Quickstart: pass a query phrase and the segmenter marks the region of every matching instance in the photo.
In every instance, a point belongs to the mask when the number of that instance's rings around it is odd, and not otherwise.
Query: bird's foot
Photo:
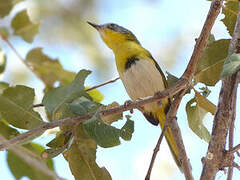
[[[128,105],[132,104],[132,101],[131,100],[128,100],[124,102],[124,105],[125,109]],[[130,109],[130,113],[132,114],[133,113],[133,109]]]

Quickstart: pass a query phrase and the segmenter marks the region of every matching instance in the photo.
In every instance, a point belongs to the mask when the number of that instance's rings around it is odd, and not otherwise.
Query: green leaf
[[[111,115],[105,116],[101,118],[103,122],[109,125],[112,124],[112,123],[122,119],[123,115],[123,113],[115,113],[117,114],[113,114]],[[116,102],[111,102],[113,103],[106,105],[108,106],[103,106],[99,109],[102,109],[100,110],[113,108],[116,107],[120,105]]]
[[[2,17],[7,16],[10,12],[13,6],[12,1],[13,0],[0,0],[0,18],[4,18]]]
[[[240,68],[240,55],[235,53],[233,54],[228,57],[227,58],[225,62],[224,63],[223,70],[221,74],[221,77],[224,77],[229,76],[233,74],[239,70]]]
[[[235,26],[238,12],[238,1],[234,2],[232,1],[228,1],[230,2],[225,2],[224,6],[222,8],[222,12],[225,16],[221,21],[223,22],[227,29],[230,35],[232,36]]]
[[[189,101],[186,105],[186,109],[188,121],[189,126],[192,131],[198,136],[202,139],[206,141],[207,142],[209,142],[210,138],[210,134],[207,129],[203,124],[202,121],[207,112],[207,111],[197,104],[195,105],[192,104],[195,103],[196,103],[196,99],[194,97],[193,99]]]
[[[68,161],[71,171],[75,178],[75,179],[94,180],[111,180],[111,177],[107,170],[103,167],[101,168],[97,165],[96,160],[96,152],[97,146],[95,142],[91,139],[85,131],[82,124],[79,124],[77,128],[76,129],[76,135],[74,139],[74,141],[70,148],[70,149],[65,152],[64,153],[64,158]]]
[[[67,145],[72,135],[72,132],[68,131],[64,132],[62,132],[56,136],[53,140],[48,143],[47,146],[53,148],[59,148]]]
[[[59,61],[51,58],[42,53],[42,48],[35,48],[28,52],[26,59],[26,63],[37,76],[45,83],[46,87],[50,89],[54,87],[54,83],[56,82],[60,82],[60,85],[66,85],[70,83],[74,78],[76,74],[75,73],[64,70],[62,66]]]
[[[198,105],[206,111],[212,113],[210,114],[214,115],[216,111],[216,106],[207,99],[207,98],[196,91],[195,92],[195,96],[197,104]]]
[[[73,113],[77,114],[81,116],[88,115],[86,114],[91,113],[96,112],[96,111],[99,107],[100,105],[95,103],[91,101],[85,97],[80,97],[76,99],[70,104],[69,103],[70,108],[73,112]]]
[[[12,10],[13,6],[22,1],[23,0],[0,0],[0,18],[2,18],[8,15],[9,15],[10,11]]]
[[[203,96],[208,97],[211,92],[211,90],[206,86],[204,87],[198,88],[202,91],[200,92]]]
[[[213,43],[215,40],[215,38],[213,34],[210,34],[208,40],[208,44]]]
[[[41,23],[32,23],[29,18],[26,10],[22,10],[24,11],[19,12],[13,19],[11,23],[11,25],[14,31],[14,34],[20,36],[27,42],[32,43],[34,38],[37,33],[38,35],[39,29],[39,24]]]
[[[4,72],[6,65],[6,57],[4,53],[2,53],[4,52],[0,50],[0,74]]]
[[[41,157],[44,159],[50,159],[55,157],[64,152],[67,148],[65,147],[61,147],[56,149],[55,148],[51,149],[53,148],[47,149],[46,149],[42,152]]]
[[[66,150],[71,142],[72,132],[68,131],[64,132],[60,132],[62,133],[58,134],[56,138],[55,138],[46,145],[51,148],[49,149],[45,149],[41,155],[41,157],[45,159],[49,158],[53,158],[55,157],[61,153]]]
[[[5,121],[1,120],[0,123],[0,134],[6,138],[6,139],[10,139],[14,137],[15,137],[20,134],[17,130],[9,126]]]
[[[18,128],[27,129],[32,129],[44,123],[41,118],[39,114],[33,110],[32,106],[35,94],[33,89],[25,86],[19,85],[15,86],[17,87],[10,87],[4,90],[1,96],[0,97],[0,112],[3,118],[7,121],[12,125]]]
[[[222,72],[223,64],[226,57],[227,57],[230,40],[226,39],[222,39],[222,40],[215,41],[209,44],[208,45],[203,52],[201,57],[195,74],[194,79],[197,82],[201,82],[209,86],[213,86],[219,81],[221,72]]]
[[[40,172],[39,172],[34,168],[32,168],[32,165],[27,164],[24,160],[12,151],[8,149],[8,163],[9,167],[16,179],[20,179],[23,176],[34,177],[38,177],[38,178],[42,177],[46,176]],[[40,161],[41,161],[46,164],[49,169],[52,170],[54,169],[52,160],[42,161],[40,157],[40,153],[45,149],[43,147],[37,144],[33,143],[29,143],[22,146],[17,146],[18,150],[27,155],[31,156],[31,158],[35,158]],[[10,139],[15,137],[20,134],[17,130],[9,126],[8,123],[1,119],[0,124],[0,134],[7,139]],[[46,178],[49,179],[49,177]]]
[[[90,73],[90,71],[85,70],[81,70],[76,76],[74,80],[67,86],[65,86],[53,89],[45,94],[45,95],[42,102],[44,105],[46,109],[52,116],[52,120],[56,120],[63,117],[63,111],[66,111],[68,107],[65,106],[67,106],[66,104],[72,103],[73,100],[79,97],[83,96],[88,97],[91,99],[87,93],[86,92],[84,87],[84,83],[86,78]],[[69,107],[69,111],[71,111],[70,109]]]
[[[167,74],[167,82],[170,88],[171,87],[180,79],[178,78],[172,74],[168,72],[166,72]]]
[[[121,129],[116,128],[105,123],[101,120],[99,115],[98,113],[89,120],[83,123],[84,125],[85,130],[86,130],[91,138],[100,146],[105,148],[110,147],[116,146],[120,144],[120,139],[118,138],[122,135],[124,136],[122,137],[130,141],[131,134],[132,134],[134,130],[133,129],[132,122],[128,121],[126,123]],[[124,133],[127,132],[127,135]]]
[[[9,84],[5,82],[0,82],[0,96],[2,94],[5,89],[9,87]]]
[[[168,85],[169,87],[173,87],[171,86],[176,85],[174,84],[178,82],[177,81],[180,79],[169,72],[165,72],[167,73],[167,79],[166,77]],[[184,93],[186,94],[190,93],[190,88]],[[176,96],[175,94],[174,97]]]
[[[130,120],[130,116],[128,115],[126,116],[127,120],[125,124],[121,129],[120,132],[120,136],[126,141],[127,141],[131,140],[133,132],[134,132],[134,121]]]
[[[53,178],[48,175],[45,174],[32,165],[27,163],[23,158],[14,153],[14,151],[8,150],[7,160],[9,168],[12,173],[16,179],[20,179],[25,176],[28,177],[30,178],[28,179],[40,180],[44,179],[45,180],[52,180]],[[25,146],[19,148],[19,151],[39,161],[40,164],[42,164],[42,166],[47,166],[45,167],[53,171],[53,164],[52,160],[49,160],[43,161],[40,157],[41,152],[44,148],[41,146],[37,144],[33,143],[28,143],[30,144],[24,145]]]

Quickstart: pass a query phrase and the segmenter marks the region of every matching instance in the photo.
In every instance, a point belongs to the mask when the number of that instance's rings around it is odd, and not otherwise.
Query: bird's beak
[[[101,25],[98,25],[94,23],[92,23],[88,21],[86,22],[97,30],[100,30],[101,29]]]

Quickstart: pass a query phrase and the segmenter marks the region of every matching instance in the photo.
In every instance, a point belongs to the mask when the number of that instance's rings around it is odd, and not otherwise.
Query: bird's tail
[[[179,154],[177,150],[177,146],[173,135],[171,130],[168,126],[167,129],[165,132],[165,137],[166,139],[172,154],[175,161],[180,170],[181,172],[182,170],[182,164],[180,160]],[[165,113],[161,111],[156,112],[158,113],[154,113],[157,118],[159,121],[161,128],[163,128],[165,121]]]

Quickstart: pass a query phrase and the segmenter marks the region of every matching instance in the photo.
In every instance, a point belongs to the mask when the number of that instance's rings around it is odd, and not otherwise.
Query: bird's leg
[[[128,105],[132,104],[132,101],[131,100],[128,100],[124,102],[124,105],[125,109]],[[132,114],[133,113],[133,109],[130,109],[130,113]]]
[[[130,100],[128,100],[124,102],[124,106],[126,107],[131,104],[132,104],[132,101]],[[143,113],[144,113],[144,107],[143,106],[140,106],[136,108]],[[130,109],[130,113],[132,114],[133,113],[133,109]],[[141,100],[141,98],[136,99],[139,100]]]

